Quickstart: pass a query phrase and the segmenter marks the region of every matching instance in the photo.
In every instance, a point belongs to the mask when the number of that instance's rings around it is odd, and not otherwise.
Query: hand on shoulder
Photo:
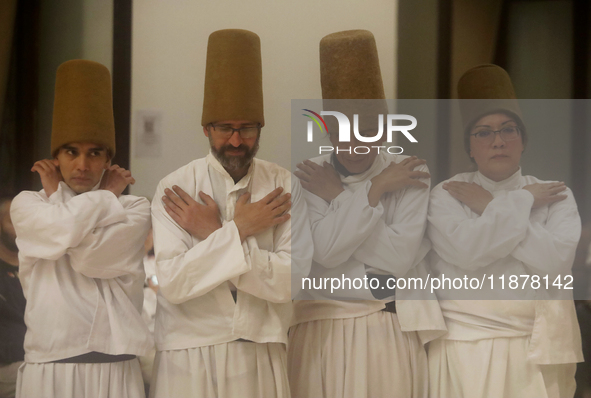
[[[123,168],[117,165],[113,165],[106,169],[102,177],[99,189],[107,190],[112,192],[118,198],[129,184],[134,184],[135,180],[132,176],[130,171]]]
[[[239,231],[242,242],[248,237],[264,231],[289,220],[290,216],[288,213],[291,207],[291,193],[282,194],[283,188],[279,187],[274,190],[257,202],[249,203],[250,193],[246,193],[240,196],[237,201],[235,210],[234,221]]]
[[[31,169],[32,172],[37,172],[40,176],[42,185],[47,197],[49,197],[58,190],[59,182],[63,180],[58,164],[57,160],[53,159],[44,159],[36,162]]]
[[[562,194],[567,188],[564,182],[551,182],[549,183],[535,183],[523,187],[523,189],[529,191],[534,197],[534,202],[532,206],[532,210],[538,208],[557,202],[561,201],[567,198],[567,194]]]

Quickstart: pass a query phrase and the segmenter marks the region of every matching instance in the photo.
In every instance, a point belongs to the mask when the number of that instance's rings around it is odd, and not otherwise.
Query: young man
[[[19,249],[20,275],[27,304],[26,308],[25,365],[19,369],[17,397],[144,397],[140,366],[136,356],[146,354],[153,344],[140,314],[143,298],[144,273],[141,264],[144,243],[150,224],[148,200],[141,198],[121,195],[126,186],[135,182],[129,171],[109,163],[116,150],[112,105],[110,75],[104,65],[84,60],[73,60],[62,64],[57,70],[51,150],[54,159],[37,161],[31,170],[40,174],[43,189],[39,192],[24,191],[12,201],[11,212]]]
[[[206,157],[192,162],[169,175],[160,182],[154,197],[152,208],[156,266],[159,290],[155,332],[157,347],[151,390],[152,397],[289,397],[286,367],[287,330],[291,317],[292,230],[296,230],[290,219],[291,198],[295,209],[302,205],[298,184],[291,195],[291,176],[288,171],[274,164],[254,158],[258,148],[261,128],[264,124],[262,92],[262,75],[259,36],[246,30],[222,30],[212,33],[209,38],[202,123],[205,136],[209,139],[211,151]],[[292,259],[296,273],[307,273],[308,263],[304,256]],[[298,217],[294,222],[306,222]]]

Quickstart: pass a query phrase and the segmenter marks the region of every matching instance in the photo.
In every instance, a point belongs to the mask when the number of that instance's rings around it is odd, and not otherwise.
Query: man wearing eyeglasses
[[[291,173],[277,165],[255,158],[263,125],[262,74],[259,37],[252,32],[241,30],[221,30],[209,35],[202,126],[212,150],[205,158],[195,160],[164,178],[157,188],[152,207],[157,276],[160,288],[155,329],[157,350],[151,397],[289,397],[286,367],[287,331],[291,317],[291,227]],[[293,191],[294,202],[299,196],[299,185]]]

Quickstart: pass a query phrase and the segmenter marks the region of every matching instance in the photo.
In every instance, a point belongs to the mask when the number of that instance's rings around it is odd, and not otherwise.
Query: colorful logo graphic
[[[301,114],[313,120],[308,122],[308,127],[307,131],[308,137],[308,142],[311,142],[313,137],[313,129],[312,121],[316,123],[320,129],[321,133],[323,130],[322,125],[324,126],[324,132],[328,135],[328,131],[327,126],[323,118],[317,113],[311,110],[307,109],[302,109],[302,110],[310,113],[314,115],[315,116],[311,116],[306,114]],[[321,126],[320,122],[322,122]]]

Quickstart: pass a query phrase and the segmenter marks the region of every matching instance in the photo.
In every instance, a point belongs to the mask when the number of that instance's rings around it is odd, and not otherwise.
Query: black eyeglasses
[[[260,132],[262,126],[259,123],[255,126],[246,126],[238,128],[233,128],[227,125],[219,125],[209,124],[215,131],[219,133],[222,138],[229,138],[237,131],[241,138],[246,139],[257,137]]]
[[[520,135],[520,129],[516,126],[508,126],[496,131],[488,129],[484,129],[470,135],[475,137],[477,142],[485,144],[491,144],[494,140],[497,133],[499,133],[503,141],[510,141],[518,139]]]

